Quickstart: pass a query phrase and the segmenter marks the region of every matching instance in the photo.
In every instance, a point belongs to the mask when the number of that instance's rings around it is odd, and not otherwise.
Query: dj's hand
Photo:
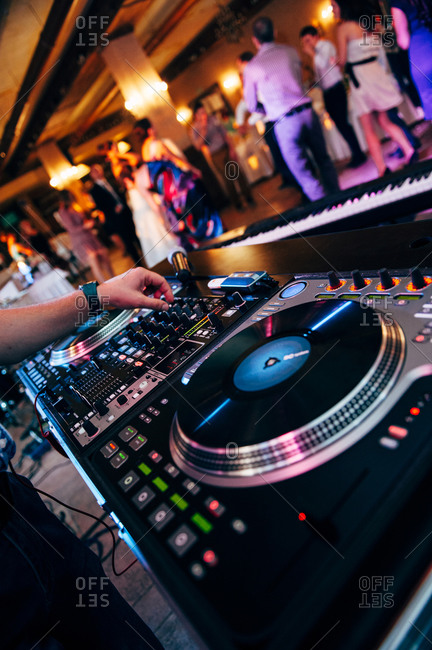
[[[161,295],[165,295],[165,301],[172,302],[174,299],[172,291],[167,281],[163,277],[156,273],[140,267],[129,270],[125,273],[99,285],[97,289],[102,308],[108,308],[106,307],[125,309],[136,308],[144,308],[153,309],[159,311],[168,309],[167,302],[160,300]],[[151,294],[155,295],[153,298],[147,297]]]

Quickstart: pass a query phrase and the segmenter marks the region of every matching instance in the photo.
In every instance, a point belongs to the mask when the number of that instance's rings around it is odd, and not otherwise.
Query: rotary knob
[[[412,288],[415,290],[420,290],[427,286],[427,283],[424,276],[418,268],[414,268],[411,272],[411,280]]]
[[[351,274],[353,282],[353,287],[355,290],[359,290],[364,288],[367,284],[364,279],[359,270],[353,270]]]
[[[388,290],[392,288],[396,284],[394,280],[387,269],[383,268],[379,270],[380,283],[377,288],[379,290]]]
[[[343,286],[343,282],[341,280],[336,274],[333,270],[327,274],[328,276],[328,288],[334,290],[339,288]]]

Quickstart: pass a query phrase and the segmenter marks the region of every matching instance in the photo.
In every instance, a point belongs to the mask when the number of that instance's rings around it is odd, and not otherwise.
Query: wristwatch
[[[89,315],[92,316],[101,313],[102,309],[98,294],[97,293],[97,288],[100,284],[96,281],[91,281],[77,287],[79,290],[83,291],[88,304],[89,310]]]

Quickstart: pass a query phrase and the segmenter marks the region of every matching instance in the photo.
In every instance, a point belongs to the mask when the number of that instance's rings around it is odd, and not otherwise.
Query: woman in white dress
[[[147,268],[151,268],[168,257],[169,253],[178,245],[177,237],[166,229],[162,210],[151,193],[142,184],[138,189],[134,173],[131,167],[125,166],[119,177],[126,190],[129,206],[132,212],[136,231],[144,256]],[[142,177],[142,166],[139,171]]]
[[[112,172],[115,178],[126,190],[128,203],[132,213],[136,232],[139,239],[147,268],[151,268],[168,257],[173,248],[179,245],[178,239],[165,223],[165,215],[162,207],[149,189],[150,183],[146,165],[142,165],[137,169],[140,159],[139,155],[133,152],[119,153],[117,143],[109,143],[105,153],[110,163]]]
[[[359,119],[365,134],[371,156],[378,170],[378,175],[382,176],[389,172],[385,162],[380,140],[374,129],[372,114],[375,113],[379,124],[386,134],[399,145],[403,152],[405,165],[416,161],[417,153],[401,129],[392,122],[387,114],[387,110],[399,106],[403,99],[390,73],[380,64],[379,60],[383,55],[381,41],[383,35],[377,18],[382,15],[378,3],[355,0],[332,0],[333,13],[337,20],[341,20],[337,32],[339,63],[342,67],[346,65],[346,69],[350,77],[350,87],[353,110]]]

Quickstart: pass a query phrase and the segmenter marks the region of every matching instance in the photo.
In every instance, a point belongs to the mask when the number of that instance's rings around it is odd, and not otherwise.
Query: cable
[[[42,422],[40,418],[39,413],[37,409],[37,400],[41,393],[45,391],[45,388],[41,388],[43,389],[39,390],[34,399],[33,406],[39,426],[41,433],[44,438],[48,436],[44,433]]]
[[[111,535],[112,543],[111,564],[114,575],[118,577],[122,575],[133,565],[137,562],[137,559],[131,562],[126,568],[119,572],[115,569],[115,559],[116,541],[115,536],[109,525],[105,523],[102,519],[78,508],[76,508],[63,502],[52,495],[44,491],[39,489],[32,485],[28,485],[17,473],[11,462],[8,463],[12,473],[19,482],[28,488],[33,490],[51,499],[66,508],[70,510],[91,518],[106,528]],[[52,440],[49,439],[50,433],[43,430],[43,425],[37,409],[37,400],[39,396],[45,389],[43,388],[36,394],[33,405],[41,433],[44,439],[48,439],[50,443],[57,451],[61,450],[62,455],[66,455],[64,451],[58,444],[54,445]]]
[[[9,467],[14,476],[21,484],[30,489],[51,499],[60,505],[72,511],[76,512],[93,519],[105,527],[111,535],[113,546],[111,557],[111,563],[113,572],[117,577],[122,575],[134,565],[138,560],[137,558],[129,564],[126,568],[119,572],[115,569],[115,553],[116,539],[111,527],[100,518],[92,514],[67,504],[52,495],[29,484],[22,480],[22,479],[16,472],[10,460]]]
[[[69,466],[70,466],[71,462],[69,459],[66,461],[64,461],[52,467],[48,470],[33,484],[35,488],[37,486],[51,474],[56,470],[62,467]]]

